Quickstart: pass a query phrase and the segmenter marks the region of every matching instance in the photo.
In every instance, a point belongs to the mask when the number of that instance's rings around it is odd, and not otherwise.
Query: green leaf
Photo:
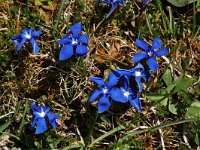
[[[170,70],[171,69],[167,69],[163,75],[162,77],[166,85],[168,86],[172,84],[172,74]]]
[[[196,0],[166,0],[169,2],[173,5],[177,7],[182,7],[194,2],[198,1]]]
[[[0,132],[3,132],[11,123],[11,121],[9,121],[0,126]]]
[[[152,101],[157,101],[155,102],[159,103],[164,106],[167,106],[168,101],[168,97],[166,95],[156,94],[150,94],[145,96]]]
[[[170,112],[176,115],[178,114],[177,111],[177,105],[178,107],[177,103],[172,103],[172,101],[169,101],[169,103],[168,108]]]
[[[190,106],[187,111],[185,116],[187,117],[185,118],[188,118],[200,120],[200,102],[199,101],[195,101],[191,104],[191,108]]]
[[[184,91],[185,90],[192,84],[193,80],[192,78],[186,77],[181,77],[183,76],[180,77],[176,80],[174,84],[176,85],[175,90],[174,88],[174,93],[175,93],[182,90]]]

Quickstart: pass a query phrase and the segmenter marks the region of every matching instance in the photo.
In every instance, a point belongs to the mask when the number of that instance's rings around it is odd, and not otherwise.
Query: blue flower
[[[31,28],[30,29],[24,28],[21,33],[13,37],[12,40],[17,47],[16,51],[19,51],[27,40],[30,42],[33,48],[34,54],[37,54],[38,53],[40,49],[37,43],[36,42],[36,41],[39,37],[41,33],[41,30],[35,31]]]
[[[140,63],[138,63],[135,67],[131,69],[131,75],[135,77],[135,81],[137,82],[139,90],[139,92],[141,92],[143,87],[141,81],[142,77],[143,78],[147,81],[149,81],[151,75],[148,73]]]
[[[129,77],[133,76],[138,86],[139,92],[141,92],[143,87],[141,81],[142,77],[143,78],[148,82],[151,76],[144,68],[139,62],[136,66],[129,70],[125,69],[121,69],[119,68],[114,71],[115,72],[110,73],[110,77],[111,75],[114,83],[115,82],[116,85],[119,81],[121,77],[126,76],[127,78],[131,78]]]
[[[102,78],[98,77],[91,76],[90,79],[93,82],[97,84],[100,88],[101,89],[97,89],[93,91],[89,99],[90,104],[91,103],[95,101],[100,95],[101,98],[99,99],[98,106],[98,112],[101,113],[105,111],[109,108],[111,104],[109,100],[110,94],[110,92],[112,88],[112,86],[114,86],[116,82],[115,79],[112,78],[115,76],[109,75],[107,85]]]
[[[84,34],[80,36],[79,35],[82,29],[82,25],[81,22],[78,22],[70,27],[70,29],[71,35],[67,35],[62,38],[57,42],[60,44],[66,44],[61,49],[59,57],[59,60],[65,60],[69,58],[75,53],[76,56],[82,56],[88,53],[87,44],[88,46],[88,39],[86,34]]]
[[[111,8],[109,12],[106,17],[107,18],[111,15],[118,5],[121,4],[124,6],[126,6],[126,4],[124,0],[101,0],[99,1],[107,3],[112,4]]]
[[[140,112],[142,112],[142,108],[140,100],[137,93],[135,91],[133,87],[130,87],[129,78],[130,77],[124,76],[123,77],[123,86],[122,86],[119,88],[114,88],[110,91],[111,95],[111,98],[115,101],[116,101],[120,102],[125,103],[129,101],[133,107],[134,107]]]
[[[136,46],[139,48],[143,49],[145,52],[146,53],[140,52],[139,52],[133,56],[132,61],[136,63],[137,63],[144,59],[144,58],[148,58],[148,61],[147,62],[150,69],[154,72],[156,72],[159,66],[154,57],[156,56],[159,57],[165,55],[169,52],[168,49],[169,48],[163,47],[161,48],[162,45],[161,42],[160,38],[154,38],[153,42],[152,47],[149,48],[147,43],[145,41],[138,39],[136,41]]]
[[[50,123],[53,128],[55,128],[57,126],[56,123],[56,119],[58,119],[58,115],[54,113],[50,113],[50,108],[46,106],[37,106],[34,101],[31,105],[31,109],[33,113],[32,123],[31,126],[34,127],[37,121],[37,123],[36,132],[34,133],[38,134],[42,133],[47,130],[46,119],[47,118],[48,118]]]

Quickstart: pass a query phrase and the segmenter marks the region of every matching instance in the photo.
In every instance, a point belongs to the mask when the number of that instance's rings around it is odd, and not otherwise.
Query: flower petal
[[[81,22],[79,22],[75,24],[70,27],[70,31],[72,34],[73,38],[77,38],[80,33],[82,29],[82,25]]]
[[[159,66],[154,57],[150,57],[147,62],[150,69],[154,72],[156,72]]]
[[[88,44],[88,38],[86,34],[84,34],[78,38],[78,42],[80,43],[84,43],[86,47]]]
[[[132,106],[136,108],[139,112],[142,112],[142,108],[140,100],[138,96],[138,94],[135,99],[131,99],[129,100]]]
[[[111,72],[108,77],[107,87],[108,86],[109,87],[113,86],[117,84],[120,78],[120,74],[116,72]]]
[[[103,79],[99,77],[91,76],[90,78],[90,82],[91,81],[95,83],[101,87],[103,87],[105,84]]]
[[[113,88],[110,92],[111,98],[115,101],[123,103],[126,103],[127,101],[127,99],[124,95],[122,90],[118,88]]]
[[[42,133],[47,130],[47,128],[45,118],[38,118],[38,124],[37,125],[35,134],[39,134]]]
[[[67,45],[66,45],[62,47],[59,55],[59,60],[65,60],[69,58],[73,55],[73,45],[71,44]]]
[[[38,118],[37,116],[33,115],[32,120],[31,127],[34,127]]]
[[[40,48],[33,37],[32,39],[31,37],[30,42],[33,48],[34,54],[37,54],[39,52]]]
[[[31,106],[31,110],[34,112],[37,111],[38,113],[39,109],[35,102],[32,102]]]
[[[141,92],[143,87],[141,82],[141,78],[143,77],[140,76],[135,76],[135,80],[136,80],[138,86],[139,92]]]
[[[34,38],[37,39],[39,38],[42,31],[43,30],[36,30],[38,31],[34,31],[33,34]]]
[[[164,55],[168,54],[169,51],[168,48],[164,47],[163,48],[155,52],[155,55],[159,57]]]
[[[110,106],[109,98],[105,95],[103,95],[100,99],[98,103],[98,112],[101,113],[102,113],[107,110]]]
[[[160,49],[162,45],[161,40],[160,38],[154,38],[153,43],[151,49],[151,51],[155,52],[153,51],[156,49]]]
[[[126,90],[130,88],[129,78],[127,76],[123,76],[123,85],[125,89]]]
[[[115,70],[116,72],[120,74],[120,76],[125,76],[123,75],[127,76],[130,76],[131,75],[131,71],[126,69],[121,69],[119,68]]]
[[[86,46],[78,45],[77,44],[76,51],[76,56],[82,56],[88,53],[88,50]]]
[[[141,60],[147,57],[147,54],[140,52],[137,53],[133,56],[131,60],[136,63],[140,62]]]
[[[55,128],[57,126],[56,123],[56,119],[58,119],[58,114],[54,113],[50,114],[49,112],[47,115],[47,116],[52,127]]]
[[[18,45],[16,51],[19,51],[22,47],[24,44],[26,40],[27,39],[23,38],[22,39]]]
[[[91,103],[95,101],[99,96],[101,93],[102,95],[102,90],[100,89],[96,89],[98,90],[94,90],[91,95],[89,99],[90,104]]]
[[[148,45],[144,40],[136,39],[136,45],[137,47],[143,49],[146,53],[148,50]]]
[[[111,15],[118,5],[117,3],[113,3],[109,12],[106,17],[107,18]]]
[[[72,43],[72,41],[71,36],[65,35],[67,36],[65,36],[56,42],[58,42],[60,44],[66,44],[68,41],[68,43]]]

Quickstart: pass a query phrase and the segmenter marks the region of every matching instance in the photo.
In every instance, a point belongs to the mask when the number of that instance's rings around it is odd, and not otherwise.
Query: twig
[[[191,148],[191,147],[186,136],[186,126],[187,125],[183,124],[183,139],[185,143],[188,147],[190,150]]]
[[[165,145],[163,137],[163,133],[161,129],[158,129],[160,134],[161,143],[162,147],[163,150],[167,150],[165,148]],[[151,109],[154,114],[156,119],[157,125],[160,125],[160,122],[158,116],[157,116],[155,108],[154,107],[152,108]]]

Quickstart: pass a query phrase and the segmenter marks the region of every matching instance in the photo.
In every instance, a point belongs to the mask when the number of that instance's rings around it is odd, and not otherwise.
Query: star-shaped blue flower
[[[121,102],[123,103],[130,102],[132,106],[136,108],[139,112],[142,112],[142,108],[140,100],[137,93],[135,91],[133,87],[130,87],[129,78],[130,77],[124,76],[123,77],[123,86],[122,86],[119,88],[114,88],[110,91],[111,95],[111,98],[115,101]]]
[[[124,0],[100,0],[100,2],[108,3],[112,5],[110,10],[106,17],[107,18],[111,15],[118,5],[121,4],[124,6],[126,6],[126,4]]]
[[[40,30],[35,31],[31,28],[27,29],[29,28],[24,28],[21,33],[13,37],[12,40],[17,47],[16,51],[19,51],[27,40],[31,43],[34,53],[35,54],[37,54],[38,53],[40,49],[37,43],[36,42],[37,39],[39,38],[42,31]]]
[[[138,39],[136,41],[136,46],[139,48],[143,49],[145,52],[146,53],[140,52],[139,52],[133,56],[132,61],[136,63],[137,63],[144,59],[145,58],[149,59],[147,61],[147,62],[150,69],[154,72],[156,72],[159,66],[154,57],[156,57],[154,56],[160,57],[167,54],[169,52],[168,49],[169,48],[164,47],[160,47],[162,46],[160,38],[154,38],[153,42],[152,47],[148,47],[148,45],[145,41]]]
[[[88,53],[87,44],[88,46],[88,39],[86,34],[84,34],[80,36],[79,35],[82,29],[82,25],[81,22],[78,22],[70,27],[70,29],[71,35],[67,35],[62,38],[57,42],[60,44],[65,44],[61,49],[59,57],[59,60],[65,60],[69,58],[74,54],[77,56],[82,56]]]
[[[54,129],[57,125],[56,124],[56,119],[58,119],[58,115],[54,113],[50,113],[50,108],[46,106],[37,106],[34,101],[31,105],[31,109],[33,113],[32,123],[31,126],[34,127],[37,122],[35,135],[36,134],[38,134],[42,133],[48,129],[46,123],[46,118],[50,119],[49,120],[49,122]]]
[[[112,88],[112,86],[114,86],[116,82],[114,81],[115,79],[111,78],[114,76],[110,75],[109,74],[108,81],[106,84],[102,78],[98,77],[91,76],[90,79],[93,82],[97,84],[100,88],[101,89],[98,89],[94,90],[89,99],[90,104],[91,103],[95,101],[99,96],[101,97],[98,102],[98,112],[101,113],[105,111],[109,108],[111,104],[109,100],[110,94],[110,92]]]

